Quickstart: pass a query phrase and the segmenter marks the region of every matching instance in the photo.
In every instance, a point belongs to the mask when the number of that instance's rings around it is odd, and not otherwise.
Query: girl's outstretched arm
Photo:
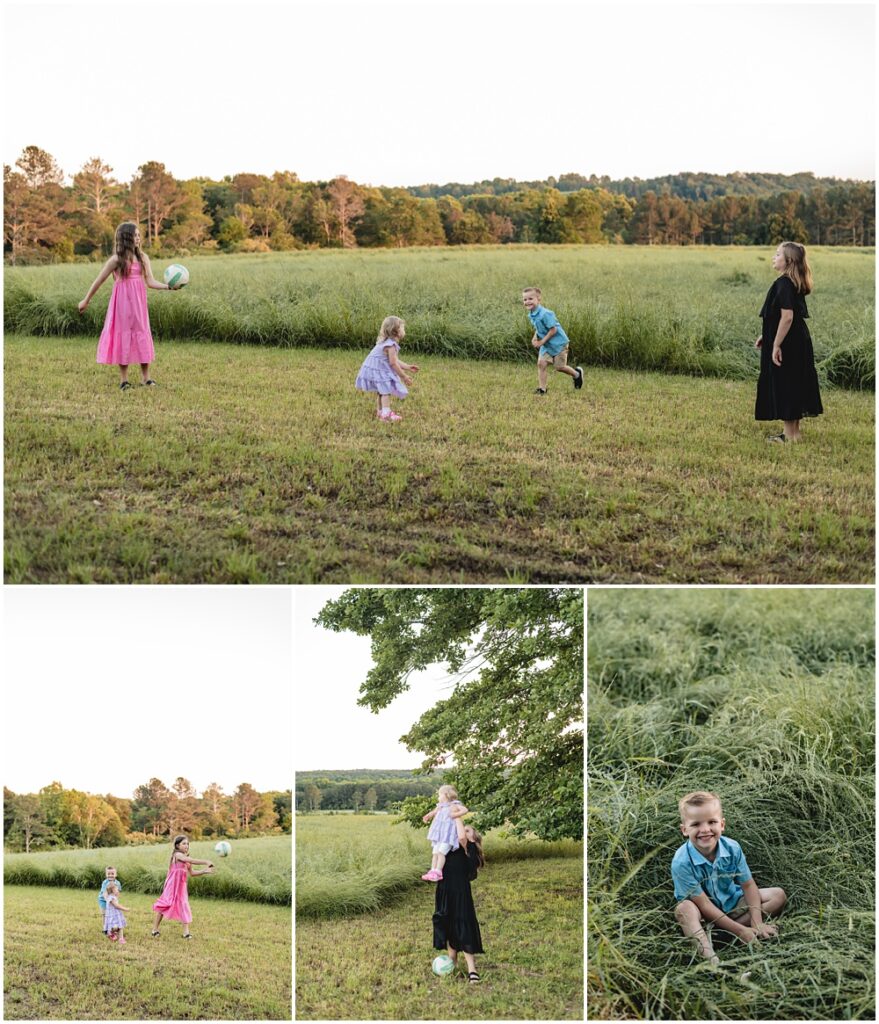
[[[461,803],[450,811],[450,818],[457,819],[469,813],[468,808]]]
[[[148,256],[144,253],[142,256],[145,274],[145,280],[147,287],[157,290],[178,290],[165,283],[157,281],[152,274],[151,265]]]
[[[213,870],[212,866],[203,871],[190,871],[190,877],[197,877],[211,874]]]
[[[406,385],[410,385],[413,383],[412,378],[407,375],[395,352],[393,350],[389,350],[388,358],[392,369],[403,381]]]
[[[177,861],[189,864],[194,864],[207,865],[213,868],[213,863],[208,860],[190,858],[189,856],[176,852]]]
[[[88,306],[93,297],[103,283],[118,266],[118,257],[115,253],[106,262],[88,291],[85,297],[78,305],[78,312],[83,313]]]

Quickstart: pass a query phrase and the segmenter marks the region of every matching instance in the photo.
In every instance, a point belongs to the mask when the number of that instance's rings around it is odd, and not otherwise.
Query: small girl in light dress
[[[401,363],[398,356],[400,343],[405,335],[405,323],[400,317],[388,316],[383,320],[376,344],[361,366],[355,382],[356,388],[365,392],[377,392],[377,417],[386,422],[398,422],[403,418],[390,408],[391,395],[404,399],[408,394],[407,385],[412,385],[412,379],[408,374],[418,373],[417,365]]]
[[[126,943],[124,936],[124,929],[127,923],[122,911],[129,912],[129,908],[122,907],[118,900],[119,894],[119,887],[115,881],[110,881],[105,890],[106,907],[104,921],[104,929],[111,941],[118,941],[120,945]]]
[[[433,853],[431,870],[421,876],[423,880],[434,882],[442,881],[443,877],[442,871],[448,853],[458,848],[460,844],[456,819],[461,817],[469,811],[458,798],[458,794],[454,787],[444,784],[438,791],[439,800],[434,810],[425,815],[422,820],[429,823],[434,818],[428,833],[428,839],[432,844]]]

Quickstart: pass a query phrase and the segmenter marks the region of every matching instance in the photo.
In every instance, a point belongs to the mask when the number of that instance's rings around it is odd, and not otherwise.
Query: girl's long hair
[[[131,263],[136,259],[143,265],[143,257],[142,250],[135,244],[135,234],[139,228],[134,222],[124,222],[117,227],[115,238],[115,251],[119,261],[118,270],[120,277],[125,278],[129,276]]]
[[[438,796],[441,798],[444,792],[450,800],[458,800],[458,793],[454,786],[446,784],[443,785],[438,788]]]
[[[477,852],[478,869],[484,867],[485,863],[485,859],[482,846],[483,838],[482,834],[472,826],[467,826],[472,829],[474,837],[472,840],[468,838],[468,845],[474,846]]]
[[[398,339],[400,335],[400,331],[405,325],[404,321],[400,318],[392,315],[385,318],[382,322],[377,342],[380,343],[390,338]]]
[[[179,852],[177,848],[181,842],[187,839],[187,835],[179,835],[174,838],[172,852],[171,857],[169,863],[169,868],[173,865],[174,861],[174,853]]]
[[[806,295],[811,294],[813,283],[811,270],[807,261],[805,247],[799,243],[786,241],[781,243],[782,248],[787,264],[783,272],[794,284],[799,294]]]

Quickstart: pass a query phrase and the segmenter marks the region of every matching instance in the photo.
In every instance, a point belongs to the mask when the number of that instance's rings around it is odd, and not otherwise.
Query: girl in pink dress
[[[149,368],[155,357],[147,306],[146,287],[161,290],[177,290],[153,278],[149,258],[141,249],[141,236],[136,224],[126,221],[117,228],[115,239],[115,252],[104,265],[85,297],[78,305],[79,312],[83,313],[105,280],[113,273],[114,283],[97,352],[97,363],[119,365],[121,378],[120,387],[124,392],[132,387],[128,379],[128,367],[131,362],[140,363],[143,386],[154,386],[156,382],[149,376]]]
[[[153,938],[159,935],[159,927],[163,917],[181,921],[184,927],[183,938],[191,938],[189,925],[193,919],[188,899],[187,880],[189,876],[196,877],[212,873],[213,865],[210,861],[189,858],[189,841],[186,836],[180,835],[174,838],[169,867],[162,894],[153,905],[153,909],[156,913],[152,934]],[[202,864],[207,866],[206,871],[192,871],[193,864]]]

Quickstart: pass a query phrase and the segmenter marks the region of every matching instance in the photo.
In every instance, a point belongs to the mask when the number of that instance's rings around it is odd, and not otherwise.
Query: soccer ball
[[[179,264],[171,264],[164,272],[164,281],[171,287],[184,286],[189,283],[189,273],[187,269]]]
[[[447,954],[444,953],[439,955],[433,960],[432,965],[433,973],[439,976],[445,976],[451,974],[455,968],[454,960]]]
[[[220,841],[215,845],[214,849],[217,854],[222,857],[228,856],[231,852],[231,845],[225,841]]]

